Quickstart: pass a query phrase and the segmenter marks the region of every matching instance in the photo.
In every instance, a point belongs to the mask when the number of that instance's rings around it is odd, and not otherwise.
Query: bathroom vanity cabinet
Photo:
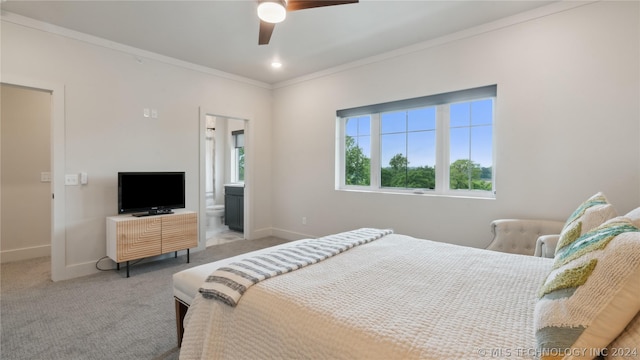
[[[231,230],[243,232],[244,222],[244,186],[225,186],[225,223],[229,228]]]

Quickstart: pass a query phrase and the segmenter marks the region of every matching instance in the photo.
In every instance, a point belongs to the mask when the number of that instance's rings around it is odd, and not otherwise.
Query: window
[[[435,189],[435,176],[436,128],[436,107],[428,107],[380,114],[380,134],[381,168],[380,172],[382,188]]]
[[[234,146],[233,157],[232,178],[234,182],[244,182],[244,130],[239,130],[237,131],[232,131],[233,142]]]
[[[450,111],[449,122],[449,189],[480,190],[493,191],[492,182],[492,161],[493,99],[482,99],[475,101],[456,103],[449,106]]]
[[[493,140],[494,111],[497,85],[484,87],[338,111],[338,165],[337,188],[342,189],[353,189],[371,191],[425,193],[487,197],[494,197]]]
[[[346,175],[345,182],[348,185],[370,185],[370,151],[371,147],[370,124],[370,116],[361,116],[347,119],[345,129],[346,134],[345,141],[345,145],[346,149],[345,154]]]

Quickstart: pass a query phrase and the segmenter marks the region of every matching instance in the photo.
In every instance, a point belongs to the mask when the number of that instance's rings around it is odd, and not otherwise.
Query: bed
[[[570,260],[570,267],[587,259],[591,265],[596,255],[599,262],[585,284],[553,290],[553,283],[564,276],[567,264],[559,264],[558,259],[512,254],[460,246],[389,233],[313,264],[261,281],[247,288],[233,305],[207,297],[206,279],[216,270],[241,261],[292,247],[314,244],[319,239],[305,239],[196,267],[174,275],[178,336],[182,331],[180,325],[184,322],[184,336],[181,340],[180,359],[467,359],[490,358],[528,359],[539,358],[594,358],[618,349],[623,358],[638,358],[640,295],[640,234],[631,221],[605,220],[606,229],[626,227],[606,242],[606,249],[600,248],[584,260]],[[602,277],[613,295],[594,296],[592,287]],[[628,254],[609,259],[602,254],[611,250]],[[602,327],[604,317],[607,330],[593,333],[592,329]],[[595,318],[585,320],[585,316],[596,312]],[[592,234],[586,230],[580,236]]]

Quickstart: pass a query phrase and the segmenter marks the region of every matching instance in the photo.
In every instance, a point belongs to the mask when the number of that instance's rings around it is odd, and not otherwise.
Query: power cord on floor
[[[106,269],[100,268],[99,265],[100,262],[105,259],[109,257],[107,256],[103,256],[102,258],[98,259],[95,265],[96,269],[100,271],[108,271],[117,270],[116,268]]]
[[[109,258],[108,256],[103,256],[102,258],[98,259],[95,265],[96,269],[100,271],[116,271],[119,269],[115,268],[105,269],[99,267],[99,263],[103,260]],[[129,264],[130,266],[138,263],[143,259],[140,259],[136,261]]]

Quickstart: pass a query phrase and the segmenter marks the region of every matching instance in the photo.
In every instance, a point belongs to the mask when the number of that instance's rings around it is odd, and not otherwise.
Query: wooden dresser
[[[138,217],[128,214],[108,217],[106,221],[107,245],[107,256],[117,263],[118,269],[121,262],[127,262],[127,277],[129,277],[129,261],[174,252],[177,258],[177,250],[187,250],[187,262],[189,262],[189,249],[198,246],[197,225],[197,212],[182,210],[174,210],[174,214],[168,214]]]

